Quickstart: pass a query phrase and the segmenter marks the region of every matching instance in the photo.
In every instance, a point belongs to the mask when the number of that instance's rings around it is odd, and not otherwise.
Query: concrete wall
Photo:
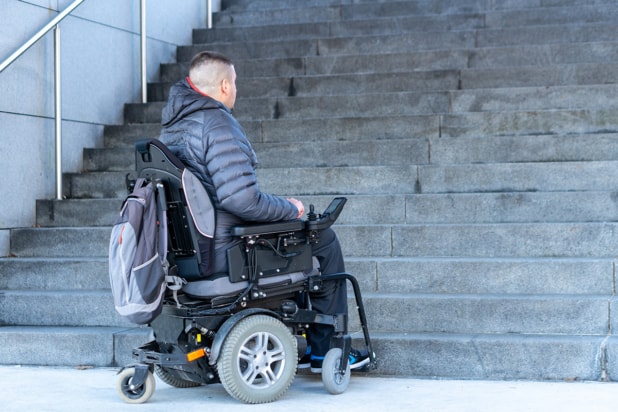
[[[62,73],[62,132],[63,172],[79,172],[82,168],[82,148],[102,146],[103,125],[122,123],[123,103],[141,101],[140,64],[140,0],[87,0],[60,24]],[[3,175],[0,181],[0,256],[5,256],[9,249],[9,228],[31,226],[35,224],[35,199],[55,198],[55,146],[54,123],[53,30],[31,48],[17,61],[0,73],[0,159]],[[149,82],[158,78],[159,63],[174,62],[176,45],[191,44],[191,30],[207,25],[207,0],[147,0],[147,61]],[[0,4],[0,61],[4,61],[12,52],[70,4],[74,0],[3,0]]]

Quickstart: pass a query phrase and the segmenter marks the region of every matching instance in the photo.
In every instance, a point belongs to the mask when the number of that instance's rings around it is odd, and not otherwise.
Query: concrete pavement
[[[0,366],[0,409],[5,412],[24,411],[89,411],[124,412],[186,410],[209,408],[214,411],[290,411],[301,412],[342,411],[455,411],[459,412],[562,411],[614,411],[618,405],[618,384],[597,382],[468,381],[419,379],[354,375],[346,392],[340,395],[329,395],[324,389],[318,375],[299,374],[286,394],[279,400],[273,403],[257,405],[245,405],[231,398],[219,384],[187,389],[174,388],[157,379],[155,393],[147,403],[139,405],[125,404],[116,393],[116,368],[75,369],[70,368],[13,366]]]

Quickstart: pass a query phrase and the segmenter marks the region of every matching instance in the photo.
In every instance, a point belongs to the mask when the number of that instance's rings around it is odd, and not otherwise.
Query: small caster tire
[[[127,403],[134,404],[139,404],[147,402],[153,394],[155,389],[155,379],[153,373],[149,371],[145,383],[136,387],[130,383],[135,374],[135,368],[127,368],[118,375],[117,386],[117,390],[122,400]]]
[[[322,381],[327,391],[331,394],[335,395],[343,393],[347,388],[349,384],[351,375],[350,366],[348,362],[345,373],[341,373],[340,369],[342,352],[341,348],[333,348],[329,350],[324,358],[322,366]]]

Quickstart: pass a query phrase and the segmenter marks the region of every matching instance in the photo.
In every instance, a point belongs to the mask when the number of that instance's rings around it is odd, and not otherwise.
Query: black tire
[[[282,322],[270,316],[264,315],[252,315],[242,320],[234,326],[226,338],[222,347],[221,354],[217,364],[217,369],[222,385],[231,396],[240,401],[251,404],[265,403],[274,401],[281,397],[287,390],[295,377],[297,364],[297,347],[296,340]]]
[[[347,388],[349,384],[351,374],[349,362],[345,372],[343,375],[340,370],[342,350],[339,348],[332,348],[327,353],[323,361],[322,368],[322,381],[327,391],[334,395],[343,393]]]
[[[118,375],[117,386],[117,390],[120,396],[126,403],[135,404],[139,404],[147,402],[153,394],[155,389],[155,379],[153,374],[149,370],[146,381],[141,386],[135,387],[130,383],[135,373],[135,368],[126,368]]]
[[[155,374],[165,383],[177,388],[190,388],[202,385],[199,383],[183,379],[176,376],[166,368],[159,365],[155,365]]]

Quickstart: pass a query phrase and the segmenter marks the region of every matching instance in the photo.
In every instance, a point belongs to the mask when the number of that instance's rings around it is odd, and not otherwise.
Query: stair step
[[[529,26],[532,25],[543,25],[572,24],[577,23],[584,24],[592,22],[598,23],[603,22],[610,23],[618,18],[618,8],[615,3],[608,2],[599,4],[583,5],[578,4],[570,7],[549,7],[527,8],[486,13],[486,23],[488,27],[500,27],[500,28]]]
[[[373,348],[380,358],[377,373],[432,378],[564,380],[602,380],[608,358],[616,354],[616,337],[578,335],[574,336],[557,335],[495,334],[470,334],[404,333],[400,334],[376,333],[372,335]]]
[[[595,162],[564,162],[434,165],[322,167],[284,168],[257,169],[257,176],[265,192],[283,196],[292,195],[337,195],[386,194],[498,192],[577,191],[614,191],[618,172],[617,161],[599,161]],[[67,176],[66,195],[72,198],[123,198],[128,194],[125,182],[126,172],[96,172]]]
[[[484,73],[490,75],[493,83],[485,87],[517,86],[526,81],[528,75],[533,83],[523,84],[543,86],[543,72],[550,86],[558,78],[594,79],[598,72],[602,77],[595,83],[604,84],[603,78],[612,79],[612,68],[615,64],[615,42],[573,44],[567,47],[563,44],[496,48],[439,50],[418,52],[413,50],[399,53],[380,53],[380,68],[375,68],[375,55],[362,53],[338,56],[314,56],[273,58],[269,57],[245,59],[234,58],[239,80],[264,77],[295,77],[368,73],[408,73],[412,71],[461,70],[462,76],[472,77],[476,83],[466,83],[466,77],[462,79],[462,87],[471,88],[481,82]],[[183,79],[188,73],[188,62],[191,57],[187,56],[187,60],[181,60],[177,63],[161,65],[161,81],[169,83]],[[602,49],[597,52],[589,49],[594,47]]]
[[[228,11],[234,14],[239,12],[248,11],[256,11],[290,9],[307,9],[331,7],[345,7],[349,8],[360,7],[369,7],[366,13],[371,13],[375,12],[376,2],[368,0],[308,0],[302,3],[286,0],[223,0],[222,5],[222,14]],[[471,10],[484,10],[490,8],[503,8],[498,5],[492,6],[485,4],[479,4],[478,1],[470,0],[436,0],[432,1],[426,0],[411,0],[388,1],[381,0],[376,3],[390,5],[389,9],[401,7],[414,10],[415,14],[441,14],[458,13]],[[609,0],[598,0],[601,4]],[[537,5],[539,1],[535,1],[531,4]],[[566,0],[571,3],[574,0]],[[533,1],[531,0],[524,0],[527,2]],[[401,3],[407,3],[405,6]],[[395,2],[395,6],[391,5]]]
[[[616,224],[599,222],[577,223],[555,223],[480,224],[370,225],[363,226],[347,225],[337,226],[336,231],[340,238],[344,255],[348,257],[364,257],[371,256],[376,258],[399,257],[448,257],[490,258],[497,257],[524,258],[580,258],[608,258],[614,256],[618,239]]]
[[[616,191],[604,191],[598,192],[584,191],[578,192],[571,191],[567,192],[527,192],[424,194],[406,196],[406,223],[432,223],[439,224],[458,223],[482,223],[569,222],[614,221],[618,219],[618,200]]]
[[[515,295],[600,295],[613,296],[614,258],[608,258],[460,258],[454,257],[434,258],[426,257],[392,258],[348,257],[346,261],[346,270],[358,279],[363,295],[375,292],[386,294],[393,293],[422,294],[471,295],[494,294]]]
[[[499,257],[572,257],[605,258],[615,256],[615,246],[618,242],[617,223],[589,222],[565,223],[474,224],[380,225],[340,225],[335,228],[341,239],[343,254],[349,257],[474,257],[478,258]],[[11,230],[11,252],[18,257],[105,257],[109,246],[110,227],[92,227],[85,230],[81,228],[28,228]],[[51,244],[58,246],[50,249]]]
[[[484,136],[480,135],[468,138],[454,137],[445,137],[430,139],[429,159],[431,163],[438,165],[457,164],[549,162],[598,161],[606,160],[612,161],[618,158],[618,133],[594,133],[592,134],[576,134],[504,136]]]
[[[368,320],[374,333],[398,333],[407,332],[422,333],[503,334],[509,333],[540,334],[606,335],[608,333],[610,302],[611,295],[592,296],[572,295],[548,296],[488,295],[423,295],[390,293],[388,294],[364,294],[363,299]]]
[[[77,257],[96,257],[103,258],[107,257],[111,232],[111,227],[86,227],[38,228],[11,229],[10,237],[11,253],[18,257],[56,257],[60,258]]]
[[[382,54],[409,51],[424,51],[444,49],[446,44],[451,49],[475,49],[475,33],[471,31],[438,31],[436,32],[412,32],[393,35],[341,37],[341,38],[330,37],[319,39],[294,39],[283,41],[253,41],[245,43],[231,43],[225,42],[179,46],[177,58],[178,61],[190,61],[195,54],[207,47],[216,50],[230,57],[234,60],[264,57],[272,58],[361,54]]]
[[[153,123],[127,124],[111,126],[105,126],[104,131],[104,147],[108,148],[123,147],[129,147],[134,148],[133,143],[137,140],[147,138],[158,138],[161,130],[161,121]]]
[[[108,257],[92,258],[82,258],[78,257],[72,258],[36,258],[0,258],[0,271],[2,275],[0,279],[0,289],[25,290],[103,290],[109,293],[110,286],[108,274]]]
[[[275,24],[247,26],[225,25],[219,25],[216,30],[204,29],[197,29],[193,31],[192,43],[197,44],[205,44],[221,42],[244,42],[254,39],[266,40],[287,39],[311,39],[331,37],[343,37],[394,34],[413,32],[446,31],[457,31],[479,29],[484,28],[484,16],[479,13],[469,13],[467,14],[435,15],[402,15],[386,17],[373,16],[369,19],[360,19],[310,23],[294,23],[286,22]]]
[[[611,295],[468,295],[392,293],[385,294],[365,293],[363,299],[369,323],[375,332],[402,332],[411,331],[435,333],[526,333],[604,335],[608,333],[608,325],[616,323],[614,319],[609,317],[610,307],[615,307],[616,302],[611,299]],[[133,326],[129,322],[117,315],[113,307],[112,297],[110,291],[67,291],[7,290],[2,293],[3,306],[0,310],[0,324],[19,326]],[[432,316],[409,316],[410,313],[426,313]],[[61,311],[49,311],[53,307],[64,307]]]
[[[475,11],[479,9],[477,3],[466,1],[458,4],[438,2],[434,5],[430,5],[407,1],[348,4],[337,3],[324,5],[317,5],[305,4],[301,7],[289,7],[289,5],[279,8],[275,5],[267,5],[263,8],[230,8],[228,12],[224,9],[214,15],[214,24],[217,28],[231,26],[255,26],[260,24],[285,23],[312,23],[351,20],[386,17],[396,17],[404,15],[423,14],[452,14]]]
[[[243,121],[259,121],[263,119],[288,120],[300,121],[304,119],[382,116],[411,116],[441,114],[466,115],[470,113],[497,113],[503,116],[524,112],[541,111],[551,108],[552,112],[581,110],[613,113],[618,106],[613,97],[618,90],[617,85],[589,86],[575,86],[491,89],[479,89],[458,91],[426,92],[398,92],[374,93],[309,96],[257,98],[245,98],[235,105],[235,114]],[[164,102],[158,102],[149,107],[128,105],[126,115],[134,120],[146,122],[160,121]],[[354,90],[353,83],[346,86]]]
[[[357,141],[326,141],[318,143],[310,141],[271,143],[254,142],[252,145],[259,159],[260,168],[275,168],[357,166],[384,166],[434,164],[438,165],[470,163],[502,163],[588,161],[615,160],[618,156],[618,133],[607,134],[552,135],[530,136],[479,137],[471,139],[449,138],[424,139],[418,138]],[[84,169],[89,172],[126,172],[134,169],[134,148],[128,141],[123,147],[96,149],[85,149],[84,162]],[[50,210],[50,220],[54,218],[54,210]]]
[[[577,110],[548,110],[505,112],[474,112],[462,114],[437,114],[372,117],[359,115],[351,117],[306,118],[301,122],[297,119],[255,120],[246,120],[239,116],[239,120],[247,133],[254,141],[269,142],[311,141],[340,140],[362,140],[413,137],[460,137],[526,135],[592,133],[605,133],[618,131],[618,122],[615,109],[600,109],[596,110],[581,109]],[[161,120],[161,115],[154,107],[162,108],[162,104],[151,103],[149,109],[144,110],[130,105],[126,116],[136,123],[153,123]]]
[[[412,225],[392,226],[392,246],[376,237],[375,245],[383,245],[378,250],[382,252],[381,256],[436,257],[595,257],[614,257],[618,238],[616,223],[592,223],[542,223],[496,224]],[[355,242],[350,238],[363,232],[362,228],[343,226],[336,230],[342,234],[345,254],[352,256],[364,256],[353,251],[362,250],[361,245],[372,241],[370,236]],[[373,228],[365,228],[367,232],[380,232]]]
[[[149,341],[150,328],[124,327],[66,327],[44,326],[1,326],[0,331],[0,345],[3,349],[0,353],[0,364],[67,366],[93,366],[97,367],[124,366],[134,362],[131,355],[132,349]]]
[[[408,15],[423,15],[442,14],[446,15],[476,12],[481,12],[485,15],[487,27],[522,27],[538,25],[597,22],[613,22],[618,14],[616,6],[610,2],[588,5],[559,3],[555,6],[540,8],[538,3],[525,6],[515,2],[516,9],[508,10],[509,7],[495,7],[493,12],[488,6],[472,2],[457,3],[449,2],[439,2],[435,5],[428,5],[424,2],[399,1],[401,2],[384,2],[307,7],[293,7],[277,8],[272,6],[261,9],[230,9],[228,13],[224,10],[214,16],[215,27],[240,26],[254,26],[262,24],[285,23],[315,23],[329,21],[341,21],[357,19],[368,19],[374,17],[396,17]]]
[[[77,174],[65,174],[65,178],[66,183],[64,187],[65,195],[67,198],[120,199],[126,197],[128,193],[126,179],[128,171],[124,172],[100,172]],[[113,224],[113,220],[108,220],[109,224]]]
[[[0,325],[37,326],[128,326],[132,326],[129,322],[122,318],[115,312],[112,295],[109,290],[95,291],[91,290],[16,290],[11,289],[2,291],[2,300],[3,304],[0,308]],[[57,310],[50,310],[50,308],[57,308]]]
[[[592,110],[583,109],[579,110],[558,110],[507,112],[484,112],[442,115],[441,120],[440,137],[463,137],[525,135],[561,134],[612,133],[618,131],[618,121],[616,117],[616,110]]]
[[[370,93],[390,93],[408,91],[420,92],[454,90],[459,87],[459,71],[453,70],[442,70],[438,71],[390,72],[379,73],[302,76],[293,78],[271,77],[262,77],[238,78],[237,83],[238,89],[242,90],[243,98],[238,100],[239,104],[253,97],[286,99],[286,97],[300,98],[310,96],[328,98],[329,96],[345,94],[345,96],[338,96],[338,98],[359,98],[361,94]],[[153,88],[158,97],[155,101],[167,101],[169,88],[173,84],[170,82],[150,85],[149,94]]]
[[[405,166],[376,166],[327,168],[257,169],[257,175],[265,192],[281,195],[360,194],[387,194],[493,192],[582,191],[614,190],[618,175],[618,162],[613,161],[591,162],[519,163],[491,164],[435,165]]]
[[[404,91],[424,92],[449,90],[456,96],[474,93],[484,96],[504,90],[515,91],[511,88],[537,87],[541,88],[554,87],[551,91],[568,91],[580,89],[587,93],[595,92],[594,88],[581,87],[600,85],[596,89],[618,81],[614,64],[583,64],[562,66],[540,67],[530,66],[524,67],[492,69],[444,70],[405,72],[386,72],[367,74],[301,75],[293,77],[259,77],[239,78],[237,84],[243,95],[242,103],[247,97],[277,98],[286,101],[286,97],[328,96],[346,93],[353,96],[362,93],[392,93]],[[169,87],[183,76],[165,82],[149,84],[149,101],[167,102],[169,94]],[[534,90],[518,90],[519,94],[534,93]],[[497,89],[492,91],[477,91],[473,89]],[[169,76],[174,75],[176,71],[170,70]],[[558,109],[564,102],[558,101]],[[554,88],[563,85],[564,89]],[[557,103],[554,99],[551,104]],[[272,103],[266,105],[272,107]]]
[[[486,22],[486,13],[465,14],[412,16],[406,15],[385,18],[375,17],[364,20],[354,20],[330,22],[283,24],[219,27],[215,30],[207,29],[193,30],[193,44],[202,44],[248,42],[257,39],[261,41],[285,40],[315,40],[327,38],[346,38],[368,36],[402,35],[410,33],[427,33],[461,31],[476,32],[476,47],[499,47],[516,45],[583,43],[605,41],[618,41],[618,35],[614,29],[614,21],[595,21],[591,23],[569,22],[528,26],[506,27],[499,26],[491,27]]]
[[[418,167],[418,192],[427,194],[432,193],[500,192],[522,192],[563,191],[614,190],[618,171],[618,161],[605,161],[591,162],[584,162],[515,163],[489,164],[424,165]]]
[[[337,221],[338,224],[405,224],[506,223],[545,222],[594,222],[615,221],[618,216],[618,208],[616,191],[569,191],[564,192],[456,193],[380,195],[346,195],[348,203]],[[111,226],[115,220],[122,202],[121,198],[115,199],[83,199],[47,200],[37,202],[37,227],[60,227]],[[313,204],[318,212],[324,210],[332,199],[331,195],[297,196],[308,207]],[[106,217],[93,221],[92,210],[98,210],[97,215]]]
[[[390,140],[357,142],[334,141],[324,142],[317,144],[312,142],[253,144],[253,148],[257,153],[261,168],[276,167],[314,167],[355,165],[355,166],[419,164],[427,163],[429,144],[425,139],[394,139]],[[126,172],[135,168],[135,155],[131,147],[125,148],[97,149],[85,149],[84,168],[90,172]]]
[[[36,221],[39,226],[47,227],[50,226],[111,226],[115,221],[118,215],[122,202],[122,196],[115,198],[87,199],[40,200],[38,200],[36,206]],[[129,193],[125,189],[124,196]],[[94,209],[98,213],[93,213]]]

